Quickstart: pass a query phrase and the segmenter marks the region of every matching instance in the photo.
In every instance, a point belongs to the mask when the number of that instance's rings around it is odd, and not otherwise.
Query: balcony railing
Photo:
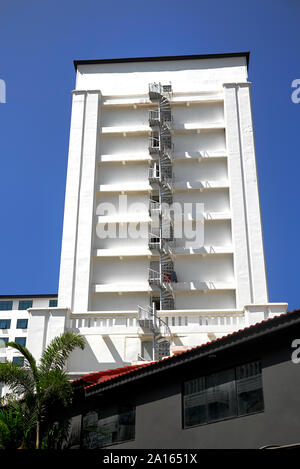
[[[160,114],[159,110],[150,110],[149,113],[149,126],[154,127],[159,126],[160,122]]]
[[[155,201],[151,199],[149,201],[149,213],[151,217],[151,214],[156,215],[160,214],[161,210],[161,204],[157,201]]]
[[[149,153],[152,155],[158,154],[160,150],[160,141],[159,137],[149,137],[149,143],[148,145]]]
[[[148,245],[150,250],[154,249],[155,250],[159,250],[161,247],[161,242],[160,237],[156,234],[149,232],[148,237]]]

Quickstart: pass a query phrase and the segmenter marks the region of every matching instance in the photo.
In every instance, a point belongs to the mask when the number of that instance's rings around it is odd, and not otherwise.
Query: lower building
[[[76,397],[69,417],[73,417],[70,447],[88,449],[104,448],[115,449],[167,449],[270,448],[300,445],[300,393],[300,310],[296,310],[230,334],[225,337],[177,354],[153,363],[106,371],[84,376],[73,383]]]

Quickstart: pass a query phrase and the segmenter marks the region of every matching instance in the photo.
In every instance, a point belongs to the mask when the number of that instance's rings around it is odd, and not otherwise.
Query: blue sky
[[[252,98],[259,184],[270,301],[287,301],[290,309],[300,307],[299,286],[299,179],[300,167],[299,144],[300,104],[294,104],[291,99],[291,82],[300,77],[299,31],[300,0],[253,0],[249,2],[238,0],[137,1],[133,0],[104,2],[100,0],[0,0],[0,79],[5,80],[7,91],[7,103],[0,105],[0,154],[1,174],[0,197],[1,208],[0,255],[0,294],[57,293],[58,285],[71,104],[71,91],[75,86],[74,59],[86,59],[214,53],[250,51],[249,81],[253,82]]]

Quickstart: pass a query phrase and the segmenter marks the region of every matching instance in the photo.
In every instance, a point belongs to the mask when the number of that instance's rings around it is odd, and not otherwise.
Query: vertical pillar
[[[226,143],[228,163],[228,173],[230,188],[230,199],[232,235],[232,240],[234,252],[234,267],[236,287],[236,307],[241,308],[245,304],[252,303],[250,266],[247,237],[246,217],[246,213],[244,197],[244,183],[241,152],[241,142],[239,120],[237,105],[236,88],[236,84],[224,84],[224,110],[226,138]]]
[[[245,304],[264,303],[268,301],[260,213],[253,132],[249,89],[250,83],[224,83],[224,106],[226,130],[226,140],[228,159],[228,169],[230,185],[230,200],[232,216],[232,236],[234,252],[234,261],[237,301],[237,308],[243,308]]]
[[[90,286],[92,262],[92,248],[95,198],[96,159],[97,153],[99,106],[99,101],[100,95],[99,91],[86,91],[86,104],[84,124],[84,129],[82,153],[82,165],[79,198],[79,207],[77,231],[77,248],[75,266],[74,299],[73,312],[88,312],[89,306]]]
[[[69,310],[61,308],[44,308],[40,309],[36,308],[29,308],[29,313],[27,347],[37,361],[39,361],[44,350],[54,338],[65,332],[66,328],[66,323],[68,316]]]
[[[81,175],[83,136],[86,93],[82,91],[74,91],[73,95],[69,147],[67,175],[65,198],[64,218],[63,229],[59,283],[58,306],[73,308],[73,303],[74,274],[77,236],[78,208],[79,200],[79,191]]]
[[[238,102],[240,117],[242,155],[244,168],[245,194],[248,222],[248,231],[253,293],[253,303],[261,303],[268,302],[268,296],[264,252],[262,228],[259,197],[259,189],[257,177],[256,161],[253,126],[250,93],[250,83],[240,83],[237,92]]]

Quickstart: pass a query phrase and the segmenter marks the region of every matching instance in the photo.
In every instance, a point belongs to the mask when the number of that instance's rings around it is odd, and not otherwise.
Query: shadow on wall
[[[181,340],[178,336],[174,336],[173,339],[174,345],[177,346],[183,346],[183,344]]]
[[[101,356],[96,356],[92,348],[86,339],[85,346],[84,351],[77,349],[72,353],[68,362],[68,369],[70,372],[87,373],[100,371],[112,369],[121,367],[131,365],[131,362],[127,362],[123,360],[117,349],[109,336],[98,336],[99,342],[102,338],[107,349],[104,357],[102,362]],[[107,359],[108,351],[114,361],[104,361],[106,357]],[[79,333],[79,330],[75,331]]]

